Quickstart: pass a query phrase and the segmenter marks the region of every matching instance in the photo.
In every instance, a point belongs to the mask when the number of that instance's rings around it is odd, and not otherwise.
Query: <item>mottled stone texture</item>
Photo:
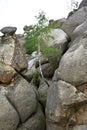
[[[5,35],[1,37],[0,48],[0,130],[22,130],[45,130],[45,118],[41,107],[39,103],[38,102],[38,92],[34,86],[29,83],[24,75],[25,75],[25,72],[27,72],[28,64],[24,54],[23,50],[20,45],[16,35],[15,34],[16,28],[14,27],[6,27],[0,30]]]
[[[47,98],[46,107],[46,122],[47,130],[86,130],[87,128],[87,33],[86,31],[87,21],[85,21],[87,18],[87,6],[83,7],[82,7],[72,15],[63,23],[62,28],[71,38],[71,42],[69,43],[69,47],[67,51],[65,52],[60,61],[59,66],[56,70],[53,77],[53,83],[49,89]]]

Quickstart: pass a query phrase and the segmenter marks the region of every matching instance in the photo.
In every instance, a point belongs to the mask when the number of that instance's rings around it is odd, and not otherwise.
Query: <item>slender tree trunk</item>
[[[40,41],[38,44],[38,54],[39,66],[40,73],[43,80],[47,85],[49,88],[49,83],[47,81],[44,77],[41,66],[41,56],[40,45]]]

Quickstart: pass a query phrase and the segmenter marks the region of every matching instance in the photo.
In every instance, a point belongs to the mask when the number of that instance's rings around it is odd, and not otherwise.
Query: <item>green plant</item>
[[[58,57],[60,57],[62,52],[60,52],[62,51],[57,48],[53,47],[46,47],[44,44],[42,47],[41,45],[41,50],[42,54],[48,58],[49,62],[54,61],[52,60],[56,58],[56,61]]]
[[[37,23],[35,25],[25,26],[24,27],[24,33],[26,37],[25,43],[24,46],[28,54],[31,54],[32,52],[37,50],[39,54],[40,50],[42,54],[48,57],[51,57],[57,55],[57,56],[61,53],[59,49],[51,47],[47,47],[44,43],[44,40],[49,40],[49,38],[53,38],[50,34],[52,28],[53,28],[49,23],[46,17],[44,12],[43,11],[39,13],[37,17],[36,15]]]
[[[38,87],[40,82],[39,79],[39,73],[36,69],[33,73],[32,83],[36,86]]]
[[[44,43],[44,40],[46,40],[46,41],[50,39],[48,38],[53,38],[50,34],[52,27],[50,26],[48,21],[46,17],[45,18],[45,13],[43,11],[39,13],[37,17],[36,15],[37,23],[35,25],[25,26],[24,27],[24,33],[26,37],[25,41],[26,39],[26,41],[24,45],[25,48],[28,54],[30,54],[34,51],[37,51],[38,53],[39,64],[39,68],[41,76],[44,80],[45,82],[45,79],[43,75],[41,66],[40,53],[44,55],[50,59],[52,59],[55,55],[57,60],[57,57],[60,51],[57,49],[51,47],[47,47]],[[36,81],[37,77],[36,79],[35,76],[33,81],[35,84],[39,82]]]
[[[49,25],[48,26],[48,21],[46,17],[45,18],[45,14],[42,10],[42,13],[41,11],[37,17],[36,15],[37,23],[35,25],[25,26],[24,26],[23,30],[24,28],[24,33],[26,37],[25,41],[26,41],[24,45],[25,49],[26,49],[27,53],[32,54],[30,53],[36,50],[38,50],[38,44],[42,44],[44,41],[44,39],[48,39],[50,37],[49,33],[51,29]]]

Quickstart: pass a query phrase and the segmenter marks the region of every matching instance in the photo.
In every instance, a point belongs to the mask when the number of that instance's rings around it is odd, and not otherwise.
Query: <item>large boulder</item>
[[[17,111],[15,109],[6,97],[0,89],[0,129],[3,130],[16,130],[17,127],[19,123],[19,117]]]
[[[45,84],[47,83],[42,80],[41,81],[38,89],[38,97],[41,104],[44,108],[45,109],[47,98],[49,87],[51,83],[52,82],[47,80],[47,81],[48,84]],[[49,86],[48,87],[48,85],[49,85]]]
[[[45,78],[52,78],[57,67],[58,67],[58,62],[57,65],[54,61],[54,64],[48,63],[42,65],[41,67],[43,75]],[[38,66],[38,70],[41,75],[41,71],[39,67]]]
[[[45,41],[45,44],[48,46],[52,46],[56,47],[62,51],[63,52],[66,50],[67,46],[68,39],[69,39],[67,35],[63,30],[58,28],[59,29],[52,29],[51,33],[50,34],[51,38],[47,41]]]
[[[9,27],[5,27],[0,30],[5,36],[11,35],[15,34],[15,33],[17,29],[18,28],[14,27],[8,26]]]
[[[66,130],[63,128],[66,128],[68,123],[68,125],[73,125],[74,123],[74,125],[78,122],[80,116],[79,115],[77,119],[77,117],[74,112],[75,112],[76,109],[78,114],[79,112],[79,104],[85,104],[86,101],[87,103],[87,97],[84,93],[80,92],[77,92],[79,91],[75,88],[76,87],[70,84],[60,80],[61,81],[55,82],[53,84],[49,89],[48,94],[46,106],[46,117],[48,129],[46,130],[56,130],[55,126],[56,128],[57,126],[57,130],[60,126],[62,128],[60,129]],[[85,119],[83,115],[83,120],[87,121],[86,120],[86,116]],[[49,124],[53,123],[56,125],[51,125]],[[80,114],[82,114],[81,111]],[[82,124],[84,123],[82,122],[81,122]],[[86,113],[86,108],[85,111]],[[86,121],[85,123],[87,123]]]
[[[16,130],[45,130],[45,117],[41,109],[41,107],[39,104],[36,112],[36,113],[31,116],[24,124],[23,122],[23,125]]]
[[[82,38],[79,43],[77,43],[68,49],[68,50],[63,56],[61,59],[60,64],[58,69],[54,75],[54,80],[56,80],[60,79],[67,82],[72,84],[76,86],[78,86],[86,83],[87,81],[87,59],[86,61],[87,57],[86,59],[87,55],[87,38]]]
[[[86,6],[84,7],[83,7],[78,10],[68,18],[67,19],[62,26],[62,28],[69,36],[70,37],[71,37],[73,30],[78,26],[84,22],[87,18],[87,6]]]
[[[76,28],[73,32],[72,35],[71,39],[72,41],[76,39],[78,37],[82,37],[84,33],[87,29],[87,19],[86,21],[77,27]]]
[[[7,96],[12,103],[16,108],[19,114],[20,118],[22,122],[26,122],[24,121],[29,118],[32,114],[36,112],[37,104],[37,96],[33,86],[30,85],[32,84],[29,84],[26,80],[21,77],[22,78],[15,79],[17,80],[13,82],[10,86],[12,86],[9,88],[13,88],[15,89],[10,89],[7,94]]]
[[[0,47],[0,82],[4,83],[8,83],[11,82],[11,81],[13,78],[15,74],[19,72],[27,69],[27,62],[24,54],[22,49],[19,44],[16,37],[14,36],[4,36],[3,38],[2,36]]]
[[[12,61],[14,53],[15,47],[15,40],[11,37],[6,38],[2,39],[5,41],[1,42],[0,47],[0,82],[7,83],[9,83],[12,79],[15,73],[15,71],[13,67],[12,66]]]

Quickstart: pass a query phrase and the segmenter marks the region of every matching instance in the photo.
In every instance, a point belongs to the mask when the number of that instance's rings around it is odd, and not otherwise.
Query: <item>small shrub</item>
[[[42,54],[48,58],[49,62],[54,61],[52,60],[56,58],[56,60],[56,62],[58,58],[59,60],[59,56],[60,57],[62,52],[61,51],[60,49],[53,47],[41,46],[41,50]]]
[[[25,42],[26,41],[24,45],[25,48],[27,53],[30,54],[34,51],[38,51],[38,54],[40,50],[43,55],[45,55],[47,58],[48,56],[49,61],[53,56],[60,56],[60,52],[61,53],[59,49],[51,47],[48,47],[44,45],[44,40],[49,40],[49,38],[53,38],[50,34],[52,28],[54,28],[50,25],[49,24],[49,23],[46,17],[44,12],[42,12],[44,11],[40,12],[38,16],[36,16],[37,21],[38,20],[36,24],[28,26],[26,26],[28,25],[24,26],[24,33],[26,37],[26,38]],[[38,49],[39,48],[41,49]]]
[[[38,87],[40,83],[39,78],[39,73],[36,69],[33,73],[32,83],[36,86]]]

